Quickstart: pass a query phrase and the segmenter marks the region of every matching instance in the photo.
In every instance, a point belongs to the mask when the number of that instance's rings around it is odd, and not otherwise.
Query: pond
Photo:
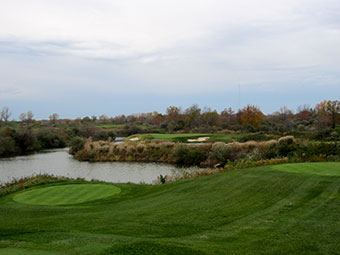
[[[71,178],[83,178],[87,180],[91,180],[93,179],[107,182],[122,183],[128,182],[139,183],[152,183],[161,175],[171,175],[179,169],[174,166],[165,164],[151,163],[138,163],[116,162],[97,162],[93,163],[76,161],[72,156],[68,154],[68,148],[63,149],[50,150],[43,153],[39,153],[31,155],[0,159],[0,183],[5,183],[13,180],[38,174],[48,174],[56,176],[63,176]]]

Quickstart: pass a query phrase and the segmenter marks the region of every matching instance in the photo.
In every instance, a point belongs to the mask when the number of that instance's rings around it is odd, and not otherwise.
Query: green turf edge
[[[0,255],[56,255],[61,253],[50,252],[48,251],[36,250],[25,249],[19,248],[0,248]]]
[[[314,175],[327,176],[340,176],[340,162],[306,162],[302,163],[291,163],[275,165],[268,166],[270,169],[278,171],[291,173],[300,174]]]
[[[119,187],[107,184],[67,184],[63,185],[57,185],[41,187],[35,189],[31,189],[19,192],[13,196],[13,200],[18,203],[33,205],[62,205],[79,204],[102,199],[110,197],[118,194],[122,191]]]

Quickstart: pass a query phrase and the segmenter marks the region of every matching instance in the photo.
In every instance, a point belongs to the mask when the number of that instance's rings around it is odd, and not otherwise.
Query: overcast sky
[[[202,107],[207,106],[219,111],[228,107],[238,108],[250,104],[257,105],[266,113],[274,112],[284,105],[294,110],[299,105],[308,104],[312,106],[325,99],[340,99],[340,0],[149,0],[1,0],[0,17],[0,107],[8,106],[16,119],[21,112],[32,110],[37,119],[46,118],[55,111],[63,118],[70,118],[104,114],[113,115],[157,111],[164,112],[167,106],[174,105],[185,108],[195,103]]]

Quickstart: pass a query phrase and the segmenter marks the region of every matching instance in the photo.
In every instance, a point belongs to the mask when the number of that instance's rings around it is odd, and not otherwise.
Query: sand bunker
[[[189,139],[186,141],[191,142],[202,142],[206,141],[211,137],[200,137],[196,139]]]
[[[129,139],[129,141],[138,141],[140,139],[138,137],[134,137],[134,138]]]

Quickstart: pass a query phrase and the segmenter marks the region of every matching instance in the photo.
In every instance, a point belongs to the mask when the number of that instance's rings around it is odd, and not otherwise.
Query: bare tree
[[[25,122],[27,119],[27,117],[26,113],[22,113],[19,115],[19,119],[21,122]]]
[[[109,119],[107,115],[103,114],[99,116],[99,120],[102,122],[107,122],[108,120]]]
[[[59,115],[57,113],[53,113],[53,114],[49,116],[50,122],[53,124],[55,124],[58,119],[59,119]]]
[[[3,107],[0,113],[0,120],[4,122],[5,122],[6,125],[11,115],[11,113],[8,107],[6,106],[4,107]]]
[[[34,114],[33,116],[33,114],[31,110],[29,112],[28,110],[26,117],[27,115],[27,120],[28,122],[32,122]]]

